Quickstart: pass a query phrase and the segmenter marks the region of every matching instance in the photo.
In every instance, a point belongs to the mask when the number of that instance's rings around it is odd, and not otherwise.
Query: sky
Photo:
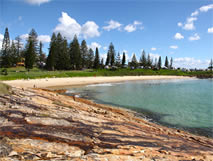
[[[38,40],[44,42],[44,52],[48,55],[49,42],[53,32],[57,33],[59,32],[70,41],[72,40],[74,35],[78,35],[79,43],[85,38],[88,46],[94,50],[98,46],[101,57],[105,58],[110,42],[114,44],[116,52],[121,54],[125,51],[129,61],[135,52],[138,61],[141,56],[142,50],[145,50],[146,54],[150,54],[152,58],[162,57],[164,62],[166,55],[170,59],[172,56],[174,67],[199,68],[207,68],[211,58],[213,58],[213,0],[0,0],[0,49],[2,42],[5,28],[8,27],[10,35],[10,39],[13,40],[19,35],[22,39],[23,43],[26,42],[27,35],[33,27],[38,35]]]

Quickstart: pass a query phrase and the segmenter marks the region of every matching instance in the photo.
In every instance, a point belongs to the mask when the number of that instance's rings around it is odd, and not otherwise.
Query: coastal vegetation
[[[138,61],[134,53],[132,59],[127,63],[125,51],[121,57],[120,52],[116,53],[113,43],[110,43],[107,54],[106,60],[100,59],[99,50],[97,47],[94,52],[92,49],[88,47],[86,42],[84,39],[80,44],[76,35],[69,44],[66,38],[59,33],[53,33],[49,47],[49,52],[47,56],[42,50],[43,44],[37,40],[37,32],[33,29],[31,30],[28,36],[25,46],[23,45],[20,37],[19,36],[10,44],[10,40],[8,28],[6,28],[2,45],[2,49],[0,52],[0,80],[27,79],[39,78],[54,77],[99,76],[124,76],[153,75],[169,75],[192,76],[196,76],[202,78],[213,78],[212,74],[213,64],[211,59],[209,69],[204,71],[198,70],[175,69],[173,66],[173,58],[168,59],[167,55],[163,64],[161,56],[153,60],[149,54],[147,55],[143,49],[140,59]]]

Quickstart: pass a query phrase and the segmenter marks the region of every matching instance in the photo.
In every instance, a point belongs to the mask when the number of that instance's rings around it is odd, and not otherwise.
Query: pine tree
[[[171,56],[170,63],[170,69],[174,68],[173,67],[173,58]]]
[[[152,61],[150,55],[151,54],[148,54],[147,61],[147,65],[148,67],[152,67]]]
[[[33,68],[33,65],[35,61],[35,54],[34,45],[32,40],[28,40],[28,44],[26,49],[25,58],[25,68],[29,70]]]
[[[37,59],[38,61],[38,55],[37,51],[38,49],[37,38],[37,34],[34,29],[32,29],[29,34],[29,35],[26,46],[25,53],[25,68],[29,70],[30,69],[32,69],[34,64]]]
[[[120,53],[118,51],[118,54],[116,58],[116,66],[119,67],[120,67],[121,63]]]
[[[42,49],[43,45],[41,41],[40,40],[39,47],[39,63],[42,64],[40,63],[45,60],[43,60],[44,56],[43,58],[43,53]]]
[[[108,50],[108,55],[107,53],[109,61],[109,62],[111,66],[113,66],[115,62],[115,51],[114,46],[111,42]],[[108,62],[108,61],[107,60],[107,62]],[[107,63],[106,62],[106,64],[107,64]]]
[[[81,57],[82,61],[82,66],[83,68],[86,67],[88,68],[88,48],[85,40],[83,40],[81,44],[81,48],[80,48],[82,59]]]
[[[210,63],[208,68],[212,71],[213,69],[213,60],[211,58]]]
[[[108,51],[106,61],[105,65],[108,66],[110,62],[110,56]]]
[[[56,49],[55,51],[56,45],[56,37],[55,33],[53,33],[51,39],[49,51],[49,54],[47,58],[46,64],[46,68],[49,70],[55,70],[55,63],[56,65],[55,56]]]
[[[154,67],[157,68],[158,67],[158,63],[157,58],[155,58]]]
[[[162,64],[161,60],[161,56],[160,55],[158,62],[158,69],[161,69]]]
[[[104,68],[104,59],[102,57],[101,62],[101,68]]]
[[[99,54],[98,48],[96,46],[95,58],[94,63],[94,67],[95,69],[99,69],[100,65]]]
[[[18,64],[19,57],[17,49],[13,40],[12,43],[10,50],[10,57],[12,66],[16,66],[17,62]]]
[[[81,57],[80,46],[78,42],[77,36],[75,35],[73,40],[71,44],[70,43],[70,47],[69,52],[71,65],[72,69],[77,69],[77,70],[81,69],[82,65],[81,67],[82,63],[81,65]]]
[[[94,60],[94,53],[92,49],[90,47],[88,55],[88,68],[93,68]]]
[[[17,50],[18,58],[18,62],[22,61],[21,60],[21,51],[23,44],[22,45],[20,36],[18,36],[15,38],[16,42],[15,40],[15,45]]]
[[[148,66],[147,65],[146,54],[144,50],[143,49],[142,54],[140,60],[140,65],[144,67]]]
[[[165,65],[164,66],[168,68],[169,66],[169,64],[167,56],[166,55],[165,61]]]
[[[10,40],[8,28],[6,28],[5,31],[2,45],[2,49],[1,62],[2,60],[1,65],[3,67],[10,67],[12,65],[10,53]]]
[[[125,52],[123,52],[122,62],[122,66],[123,68],[126,62],[126,59]]]
[[[131,67],[137,68],[138,64],[137,59],[135,54],[134,53],[130,64]]]

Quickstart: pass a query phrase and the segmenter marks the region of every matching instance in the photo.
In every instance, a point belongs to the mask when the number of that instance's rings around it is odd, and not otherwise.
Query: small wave
[[[90,87],[103,86],[114,86],[110,83],[105,83],[101,84],[94,84],[88,85],[85,87]]]

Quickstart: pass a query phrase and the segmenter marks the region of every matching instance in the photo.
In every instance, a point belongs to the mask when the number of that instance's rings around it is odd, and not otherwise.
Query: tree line
[[[122,57],[118,51],[117,55],[113,44],[110,43],[107,54],[106,60],[100,59],[99,50],[97,47],[94,52],[90,47],[89,49],[85,40],[83,40],[80,44],[76,35],[73,39],[69,44],[66,38],[59,33],[52,33],[51,40],[49,46],[49,52],[47,56],[42,51],[43,46],[42,42],[38,42],[38,37],[36,32],[33,28],[29,34],[24,47],[23,46],[20,36],[17,36],[11,43],[8,28],[6,28],[5,31],[2,45],[2,49],[0,55],[0,67],[8,68],[9,67],[15,66],[19,63],[22,63],[26,69],[30,70],[35,66],[47,69],[48,70],[70,70],[93,69],[98,69],[106,67],[126,67],[128,66],[132,68],[158,69],[162,69],[162,60],[160,55],[158,58],[153,59],[149,53],[146,57],[146,53],[143,49],[141,56],[138,61],[134,53],[127,66],[126,62],[126,54],[127,53],[123,52]],[[167,55],[165,59],[164,67],[168,69],[173,69],[173,58],[171,58],[169,62]],[[211,61],[211,67],[212,65],[212,59]]]

